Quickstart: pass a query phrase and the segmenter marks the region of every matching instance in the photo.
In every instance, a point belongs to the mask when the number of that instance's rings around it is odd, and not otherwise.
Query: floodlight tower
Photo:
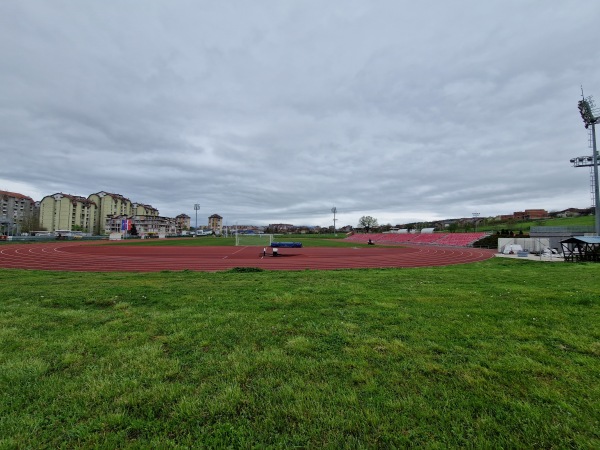
[[[478,212],[473,212],[472,214],[474,219],[475,231],[476,233],[477,231],[477,225],[478,219],[480,215],[480,213]]]
[[[197,236],[198,220],[198,212],[200,209],[200,204],[194,204],[194,209],[196,214],[195,225],[195,232]]]
[[[334,216],[333,220],[334,230],[334,235],[337,236],[336,231],[336,217],[335,217],[337,212],[337,208],[334,206],[331,210]]]
[[[587,129],[591,126],[592,155],[593,165],[594,184],[595,216],[595,232],[597,236],[600,236],[600,194],[598,174],[598,156],[596,143],[595,124],[600,121],[600,116],[597,111],[592,97],[585,98],[583,95],[583,88],[582,90],[582,99],[578,103],[578,107],[586,129]]]

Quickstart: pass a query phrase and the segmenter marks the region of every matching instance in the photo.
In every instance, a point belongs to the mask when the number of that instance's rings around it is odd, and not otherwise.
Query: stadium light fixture
[[[592,106],[590,103],[590,98],[586,99],[583,99],[578,102],[578,107],[586,129],[591,125],[593,125],[597,122],[598,118],[595,118],[592,110]]]

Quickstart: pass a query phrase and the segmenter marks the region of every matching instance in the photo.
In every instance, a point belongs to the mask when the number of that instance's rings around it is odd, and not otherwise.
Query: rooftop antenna
[[[590,134],[589,142],[592,148],[592,156],[590,162],[590,157],[585,157],[587,163],[591,162],[594,194],[593,195],[593,202],[595,205],[595,234],[600,237],[600,192],[598,174],[598,156],[596,142],[595,126],[600,120],[600,115],[593,99],[591,96],[585,97],[582,85],[581,87],[582,98],[578,103],[578,107],[586,129],[588,129]],[[591,164],[579,164],[584,157],[579,157],[571,160],[575,167],[587,166]]]

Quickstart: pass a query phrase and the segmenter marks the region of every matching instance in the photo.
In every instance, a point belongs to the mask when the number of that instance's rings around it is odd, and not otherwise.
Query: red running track
[[[94,272],[154,272],[166,270],[220,271],[238,267],[255,267],[267,270],[299,270],[310,269],[325,270],[359,268],[386,268],[427,267],[469,263],[489,259],[495,255],[493,250],[466,248],[427,246],[338,248],[320,248],[280,249],[278,257],[262,257],[262,247],[210,247],[192,246],[188,247],[156,246],[127,246],[85,242],[58,242],[39,244],[10,244],[0,246],[0,267],[39,270]]]

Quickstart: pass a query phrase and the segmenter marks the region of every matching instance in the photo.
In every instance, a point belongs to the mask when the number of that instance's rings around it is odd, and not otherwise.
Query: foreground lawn
[[[150,274],[76,273],[0,270],[0,448],[155,447],[290,447],[327,448],[398,447],[485,447],[600,448],[600,266],[497,259],[481,263],[447,268],[279,272],[219,273],[170,272]]]

